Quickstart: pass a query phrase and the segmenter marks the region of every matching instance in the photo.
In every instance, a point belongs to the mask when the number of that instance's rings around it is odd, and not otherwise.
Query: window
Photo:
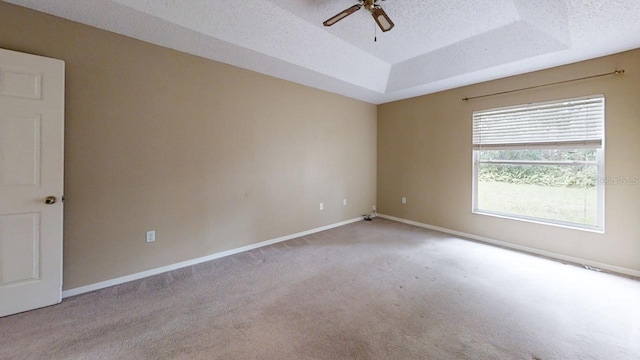
[[[573,99],[473,112],[473,213],[500,216],[599,231],[604,230],[604,140],[604,96],[593,96],[585,98]]]

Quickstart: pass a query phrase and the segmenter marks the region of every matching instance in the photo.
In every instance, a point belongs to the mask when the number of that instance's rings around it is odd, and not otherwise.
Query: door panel
[[[32,280],[37,280],[39,277],[39,250],[40,246],[39,235],[39,214],[34,214],[5,215],[0,218],[0,254],[2,265],[0,275],[0,285],[4,285],[14,283]]]
[[[0,317],[61,302],[62,276],[62,233],[63,205],[61,201],[48,205],[43,201],[48,195],[61,199],[63,195],[64,93],[64,65],[62,61],[0,49]]]
[[[31,186],[39,184],[40,155],[40,130],[41,120],[39,116],[31,117],[4,117],[0,118],[0,152],[2,156],[0,167],[1,178],[3,186]]]
[[[0,83],[0,96],[9,97],[20,97],[32,99],[41,99],[41,85],[42,73],[30,73],[5,67],[0,67],[0,78],[2,79],[2,83]]]

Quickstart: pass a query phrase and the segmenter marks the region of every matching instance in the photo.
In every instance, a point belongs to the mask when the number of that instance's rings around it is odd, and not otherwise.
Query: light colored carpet
[[[378,218],[373,221],[354,224],[65,300],[60,305],[0,319],[0,358],[7,359],[526,359],[640,359],[640,281],[587,270]]]

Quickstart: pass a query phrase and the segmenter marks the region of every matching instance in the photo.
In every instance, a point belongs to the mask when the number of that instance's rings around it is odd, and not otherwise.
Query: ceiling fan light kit
[[[377,5],[378,0],[359,0],[360,4],[358,4],[346,9],[325,21],[323,23],[324,26],[331,26],[343,19],[359,10],[363,7],[368,10],[382,31],[386,32],[390,30],[394,27],[394,24],[381,6]]]

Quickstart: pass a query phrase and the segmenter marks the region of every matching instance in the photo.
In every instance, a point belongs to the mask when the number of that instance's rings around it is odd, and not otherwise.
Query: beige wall
[[[0,47],[65,60],[67,72],[65,150],[64,288],[69,289],[262,241],[354,218],[370,211],[376,197],[376,106],[167,49],[0,2]],[[157,242],[145,244],[145,230],[157,230]],[[348,206],[342,206],[342,198],[348,198]],[[324,202],[325,210],[319,211],[319,202]]]
[[[605,234],[601,234],[472,214],[472,112],[476,110],[603,93],[606,97],[606,175],[612,177],[621,176],[640,177],[640,49],[630,52],[533,73],[386,104],[378,107],[378,211],[384,214],[543,250],[640,271],[640,185],[606,185]],[[610,77],[571,83],[464,102],[462,98],[609,72],[615,69],[625,69],[626,73],[620,77]],[[407,205],[401,205],[401,196],[407,196]]]

